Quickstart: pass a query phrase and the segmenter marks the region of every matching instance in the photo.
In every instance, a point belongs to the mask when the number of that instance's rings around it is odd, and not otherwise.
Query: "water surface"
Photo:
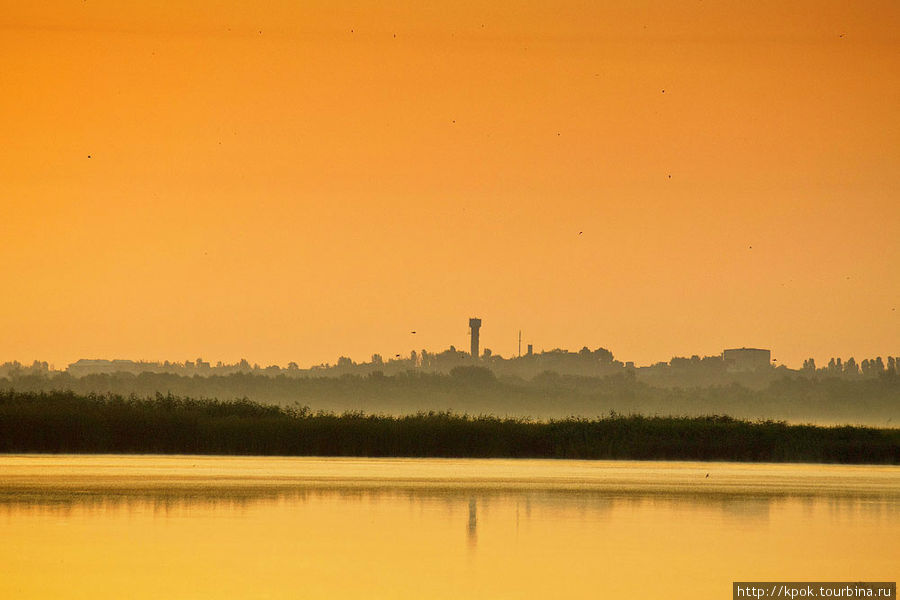
[[[896,467],[592,461],[272,458],[172,456],[0,456],[0,598],[553,598],[727,598],[733,580],[896,580],[900,561],[900,470]]]

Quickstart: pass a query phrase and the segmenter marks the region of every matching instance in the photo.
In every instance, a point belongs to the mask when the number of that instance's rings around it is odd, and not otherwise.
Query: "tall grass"
[[[544,422],[519,419],[432,412],[396,417],[352,413],[336,414],[258,404],[245,400],[225,402],[157,394],[154,398],[124,397],[116,395],[77,395],[71,392],[21,392],[0,390],[0,452],[79,453],[121,453],[440,457],[493,457],[594,459],[719,460],[745,461],[900,464],[900,430],[856,427],[821,427],[773,422],[750,422],[719,416],[689,418],[612,415],[596,419],[571,418]]]

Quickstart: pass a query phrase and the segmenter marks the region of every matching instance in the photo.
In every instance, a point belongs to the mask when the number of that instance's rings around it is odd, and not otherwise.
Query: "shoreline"
[[[35,393],[0,392],[0,454],[120,454],[232,456],[312,456],[388,458],[472,458],[609,460],[888,465],[900,465],[900,429],[880,429],[871,427],[794,425],[775,421],[744,421],[727,416],[683,417],[610,416],[596,419],[572,418],[542,422],[520,419],[433,412],[396,417],[349,413],[314,413],[305,408],[287,409],[243,400],[230,402],[162,396],[153,399],[115,396],[79,396],[70,392]]]

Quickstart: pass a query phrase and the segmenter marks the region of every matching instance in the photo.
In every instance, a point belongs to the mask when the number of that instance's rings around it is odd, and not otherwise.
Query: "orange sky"
[[[426,348],[467,347],[467,317],[483,318],[482,345],[504,355],[515,354],[517,330],[538,349],[608,346],[618,358],[644,364],[741,345],[771,348],[777,360],[797,367],[805,357],[900,355],[900,2],[713,2],[374,2],[50,1],[33,4],[4,0],[0,16],[0,264],[4,283],[0,306],[0,360],[49,360],[59,367],[80,357],[219,360],[304,365]]]

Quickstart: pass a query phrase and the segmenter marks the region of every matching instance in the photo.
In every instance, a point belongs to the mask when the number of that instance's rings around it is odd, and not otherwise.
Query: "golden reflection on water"
[[[0,598],[538,598],[567,596],[589,598],[726,598],[734,580],[896,580],[900,561],[896,543],[900,529],[900,470],[895,467],[848,467],[714,463],[619,463],[560,461],[367,460],[194,457],[1,456],[0,461]]]

